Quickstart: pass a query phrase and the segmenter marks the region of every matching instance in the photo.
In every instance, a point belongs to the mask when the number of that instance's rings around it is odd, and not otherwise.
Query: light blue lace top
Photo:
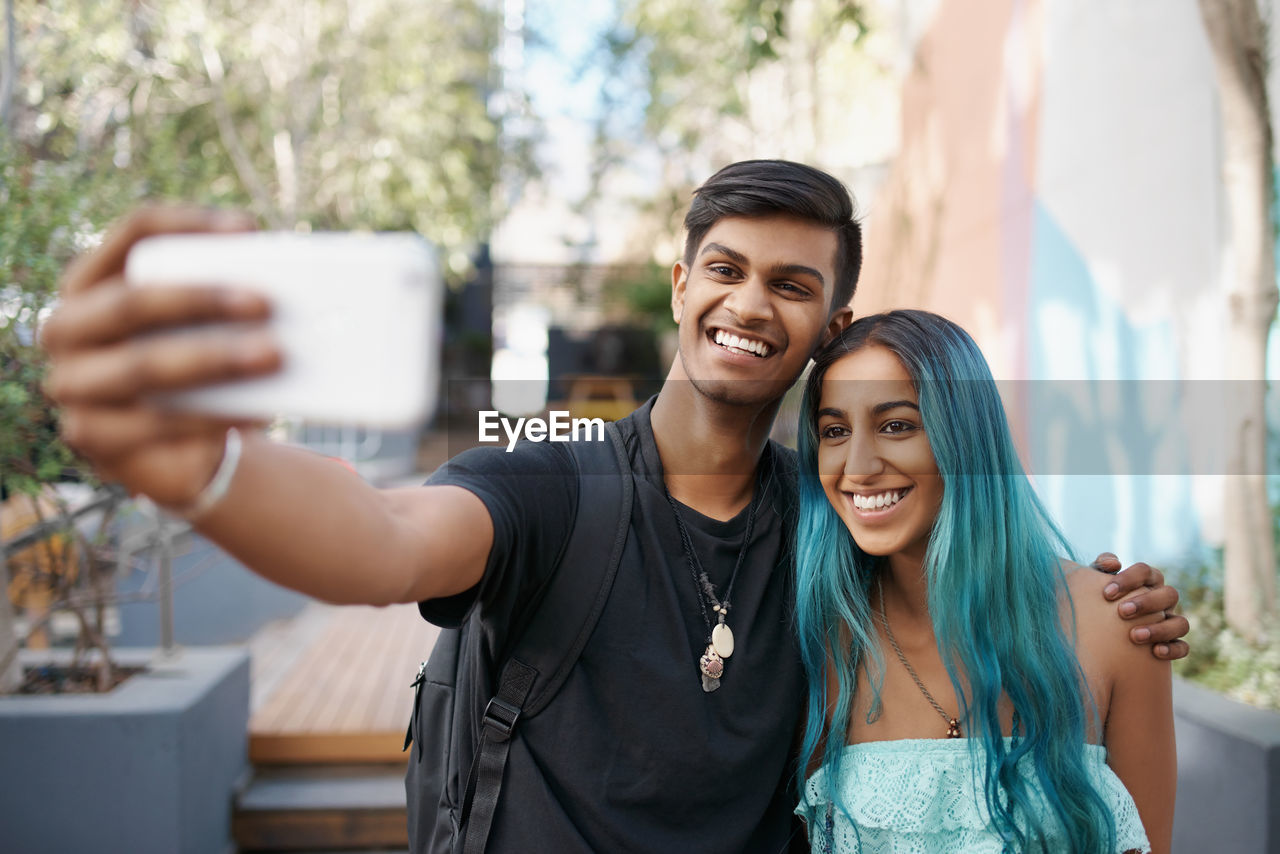
[[[1002,854],[1002,843],[990,827],[989,816],[980,788],[981,768],[975,776],[967,738],[891,740],[846,746],[837,790],[853,821],[831,806],[824,794],[826,773],[820,768],[806,782],[803,799],[795,811],[804,818],[806,804],[813,806],[816,820],[828,825],[830,837],[819,828],[810,828],[811,850],[827,854],[944,854],[963,851],[972,854]],[[1106,762],[1105,747],[1087,744],[1085,756],[1094,785],[1113,810],[1117,835],[1116,854],[1133,850],[1146,852],[1151,849],[1132,798]],[[1032,783],[1032,790],[1039,797],[1039,787]],[[1024,775],[1031,784],[1029,768]],[[1042,802],[1046,816],[1050,808]]]

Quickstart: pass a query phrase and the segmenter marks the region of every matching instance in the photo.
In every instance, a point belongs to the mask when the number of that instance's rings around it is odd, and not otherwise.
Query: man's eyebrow
[[[704,255],[710,252],[717,252],[726,256],[734,262],[744,266],[748,264],[748,259],[744,254],[718,243],[713,243],[706,244],[699,255]]]
[[[797,264],[783,264],[772,268],[771,273],[776,276],[785,276],[789,277],[800,276],[809,276],[815,278],[820,286],[825,286],[825,278],[819,270],[808,266]]]
[[[873,407],[873,414],[878,415],[896,408],[905,407],[915,410],[919,413],[919,406],[913,401],[902,399],[904,400],[889,401],[883,402]]]
[[[825,286],[825,278],[820,271],[815,268],[799,264],[780,264],[770,269],[771,276],[809,276],[815,278],[820,285]],[[709,252],[716,252],[724,255],[739,265],[747,266],[750,262],[745,255],[724,245],[712,242],[705,245],[698,255],[703,255]]]

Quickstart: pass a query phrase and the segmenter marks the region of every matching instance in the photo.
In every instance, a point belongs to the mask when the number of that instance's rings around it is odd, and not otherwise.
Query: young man
[[[517,728],[488,844],[491,851],[779,851],[792,838],[791,745],[802,706],[801,671],[790,626],[791,587],[786,541],[793,455],[767,440],[781,398],[819,346],[847,324],[861,257],[860,232],[848,194],[834,178],[808,167],[779,161],[749,161],[722,169],[697,192],[686,222],[689,233],[684,257],[673,266],[672,309],[679,326],[680,352],[658,397],[619,423],[634,480],[635,500],[625,552],[599,625],[554,702]],[[195,527],[251,567],[277,582],[333,602],[419,602],[424,616],[446,625],[472,619],[482,673],[466,687],[483,710],[511,626],[524,617],[521,607],[551,572],[579,512],[573,464],[562,445],[524,443],[513,453],[488,448],[456,457],[422,488],[379,491],[309,453],[272,444],[246,430],[242,455],[224,496],[196,516]],[[155,232],[242,227],[240,221],[191,212],[149,211],[135,215],[97,251],[67,271],[63,304],[44,331],[52,362],[47,391],[63,406],[63,435],[107,476],[174,509],[196,506],[222,460],[228,422],[159,412],[145,404],[148,393],[272,371],[279,355],[260,329],[227,340],[195,340],[170,333],[177,326],[230,319],[261,321],[269,310],[260,299],[215,288],[130,290],[119,280],[124,258],[134,240]],[[1154,585],[1132,601],[1137,614],[1159,614],[1178,598],[1155,571],[1141,564],[1116,577],[1116,594]],[[1166,658],[1184,655],[1185,619],[1172,618],[1136,630]]]

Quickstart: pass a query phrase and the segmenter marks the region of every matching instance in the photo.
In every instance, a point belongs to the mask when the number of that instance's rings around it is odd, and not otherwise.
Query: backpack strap
[[[501,672],[497,692],[484,711],[480,737],[468,784],[469,803],[463,811],[464,842],[462,854],[484,854],[502,785],[510,742],[520,717],[538,714],[556,696],[595,628],[611,590],[629,530],[634,493],[628,458],[618,428],[611,422],[605,426],[606,442],[574,442],[569,446],[576,463],[579,488],[577,512],[568,543],[542,597]],[[610,518],[616,521],[612,528],[606,524]],[[609,555],[602,568],[602,556]]]

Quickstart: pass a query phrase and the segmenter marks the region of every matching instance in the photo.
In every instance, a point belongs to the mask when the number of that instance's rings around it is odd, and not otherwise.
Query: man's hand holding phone
[[[111,233],[101,248],[71,265],[63,281],[62,303],[42,332],[51,361],[46,391],[62,408],[63,436],[106,476],[169,507],[184,508],[215,475],[229,427],[248,427],[282,413],[317,420],[397,426],[419,423],[429,415],[437,380],[440,278],[425,243],[409,235],[250,233],[250,223],[239,215],[184,209],[149,208],[136,212]]]
[[[41,340],[50,357],[45,392],[61,409],[62,434],[66,442],[86,457],[103,477],[170,507],[189,505],[212,478],[222,458],[227,428],[252,426],[254,419],[175,411],[157,404],[158,395],[229,381],[264,376],[280,370],[283,357],[267,326],[272,309],[269,300],[255,291],[214,285],[178,288],[135,288],[125,282],[124,271],[129,250],[141,239],[162,233],[240,233],[252,230],[252,221],[238,214],[181,208],[144,208],[119,223],[97,250],[76,260],[63,275],[60,305],[41,330]],[[191,326],[219,325],[220,335],[190,335]]]

